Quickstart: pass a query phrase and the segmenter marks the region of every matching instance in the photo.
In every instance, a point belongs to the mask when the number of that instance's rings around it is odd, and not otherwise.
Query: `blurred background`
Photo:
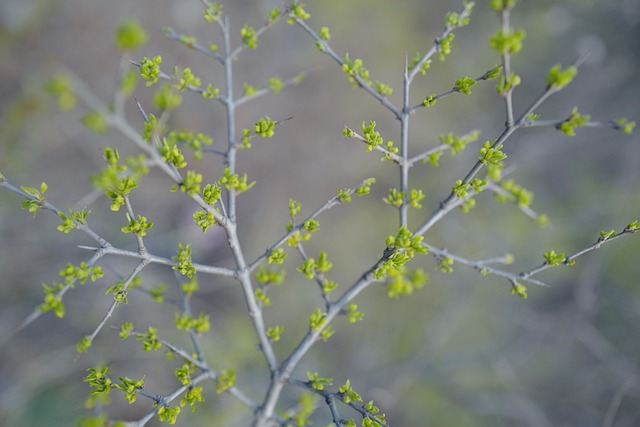
[[[340,319],[329,343],[317,343],[295,372],[303,380],[307,369],[335,379],[336,388],[348,378],[365,400],[375,399],[393,426],[640,426],[640,239],[631,235],[583,257],[573,267],[555,269],[539,275],[551,288],[530,287],[527,301],[511,295],[509,282],[456,265],[453,274],[440,273],[430,255],[413,262],[431,275],[427,285],[409,297],[391,300],[382,285],[373,285],[356,301],[366,318],[353,326]],[[240,237],[250,260],[283,235],[290,197],[302,202],[302,215],[307,216],[340,188],[348,188],[373,175],[378,181],[371,195],[321,215],[321,229],[305,247],[312,257],[324,248],[335,265],[329,276],[341,284],[338,295],[381,255],[384,238],[397,229],[397,211],[380,200],[398,183],[397,167],[340,135],[345,124],[359,131],[362,121],[375,120],[384,138],[399,141],[399,126],[387,110],[361,90],[352,89],[341,71],[300,28],[281,23],[260,37],[258,51],[246,50],[235,64],[237,93],[244,82],[263,87],[271,76],[287,78],[309,69],[313,73],[300,84],[239,108],[238,128],[250,127],[261,116],[287,120],[270,140],[255,140],[251,150],[239,152],[239,168],[258,184],[239,198]],[[196,0],[0,0],[0,170],[15,186],[49,184],[47,199],[64,210],[93,191],[87,177],[103,165],[101,149],[109,144],[127,155],[137,150],[116,131],[99,137],[80,124],[86,108],[61,113],[42,90],[42,83],[63,67],[70,69],[107,103],[114,92],[120,55],[113,45],[114,28],[125,18],[136,17],[149,33],[149,43],[131,57],[163,55],[163,69],[188,66],[206,83],[223,86],[223,69],[216,63],[161,35],[165,25],[208,42],[222,43],[217,27],[202,20],[202,4]],[[48,313],[17,334],[12,331],[42,300],[41,282],[51,283],[67,262],[78,264],[91,256],[76,245],[93,243],[79,232],[64,235],[54,230],[60,220],[46,211],[33,216],[21,209],[18,195],[1,190],[0,194],[0,426],[69,426],[90,413],[83,407],[89,388],[81,381],[87,368],[103,360],[114,377],[145,378],[148,393],[166,394],[178,385],[173,373],[180,361],[166,361],[162,353],[144,353],[137,341],[120,341],[115,331],[105,328],[88,354],[75,360],[75,343],[97,326],[113,299],[104,290],[129,273],[135,264],[115,257],[103,259],[106,278],[74,289],[65,296],[67,315],[61,320]],[[515,168],[510,177],[535,193],[534,210],[548,214],[551,225],[541,230],[514,206],[496,203],[490,194],[482,195],[472,213],[452,212],[425,236],[428,242],[474,260],[513,253],[516,263],[505,268],[518,272],[537,266],[548,249],[570,254],[594,242],[602,229],[621,229],[640,215],[640,138],[604,129],[578,129],[575,138],[543,128],[519,131],[506,143],[507,165]],[[595,120],[624,117],[640,119],[640,0],[544,0],[519,4],[513,12],[513,26],[527,30],[524,49],[512,62],[523,83],[514,94],[516,115],[544,91],[547,70],[556,63],[570,64],[586,51],[590,53],[575,82],[538,109],[543,119],[565,119],[576,105]],[[399,104],[405,56],[425,52],[442,29],[445,12],[462,8],[458,1],[309,0],[312,27],[330,26],[334,50],[363,60],[373,79],[389,83],[395,90],[390,99]],[[209,362],[214,369],[237,368],[238,386],[258,402],[269,379],[238,286],[233,281],[202,275],[194,309],[210,314],[213,330],[203,338]],[[156,223],[145,240],[152,253],[172,257],[179,241],[193,244],[195,261],[232,266],[223,236],[218,229],[203,235],[190,218],[196,207],[182,193],[169,193],[170,181],[153,170],[132,194],[134,209]],[[505,121],[502,101],[491,82],[476,85],[471,96],[452,96],[411,117],[411,153],[439,145],[438,135],[451,131],[459,136],[478,128],[481,141],[498,137]],[[412,87],[413,103],[450,89],[458,76],[478,77],[500,61],[487,42],[500,24],[485,0],[479,1],[469,26],[457,31],[452,53],[443,64],[436,60],[425,77],[418,77]],[[284,324],[283,340],[275,346],[279,359],[285,358],[306,331],[306,317],[323,303],[315,286],[294,270],[300,258],[290,249],[287,282],[269,292],[274,306],[264,309],[267,325]],[[477,142],[456,158],[445,155],[438,169],[428,165],[412,169],[411,185],[425,191],[424,209],[411,214],[411,225],[419,225],[474,163],[479,147]],[[173,326],[175,307],[155,303],[142,292],[130,292],[128,305],[119,307],[110,325],[132,321],[140,331],[157,325],[162,337],[189,348],[188,337]],[[216,148],[224,148],[226,131],[223,107],[185,92],[182,107],[170,118],[169,127],[211,134]],[[205,403],[194,415],[184,409],[178,423],[193,426],[247,426],[250,414],[235,399],[205,387]],[[135,240],[119,234],[125,215],[110,212],[104,196],[90,203],[89,224],[118,247],[135,249]],[[244,23],[259,27],[277,1],[238,0],[224,2],[237,46]],[[140,397],[135,405],[125,405],[117,392],[109,412],[114,418],[135,419],[150,410],[150,400]],[[176,280],[168,269],[152,265],[141,274],[145,287],[167,282],[170,295],[178,295]],[[221,176],[223,164],[212,155],[194,164],[209,183]],[[154,89],[139,84],[135,94],[151,113]],[[142,130],[142,120],[131,100],[126,106],[132,126]],[[285,410],[300,396],[299,389],[286,389],[280,409]],[[313,425],[326,425],[332,418],[321,401]],[[341,406],[344,418],[357,416]]]

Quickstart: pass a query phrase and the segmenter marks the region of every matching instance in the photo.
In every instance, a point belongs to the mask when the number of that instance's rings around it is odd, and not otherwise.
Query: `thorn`
[[[136,96],[134,94],[134,99],[140,112],[143,117],[144,121],[147,123],[149,123],[149,121],[148,117]]]

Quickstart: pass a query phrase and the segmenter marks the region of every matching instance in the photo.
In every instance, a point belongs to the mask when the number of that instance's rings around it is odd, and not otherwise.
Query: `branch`
[[[165,27],[163,30],[164,35],[168,38],[176,41],[182,44],[185,44],[188,48],[193,49],[203,54],[216,60],[221,63],[224,63],[224,59],[222,56],[208,48],[205,47],[196,41],[190,41],[187,45],[181,38],[181,34],[177,33],[173,28],[169,27]]]
[[[309,220],[314,219],[322,213],[337,205],[344,203],[338,194],[329,199],[322,205],[318,208],[310,215],[298,224],[294,226],[275,243],[268,247],[266,251],[256,259],[250,263],[247,267],[249,271],[255,270],[259,265],[262,262],[268,257],[271,252],[285,243],[289,237],[293,235],[296,231],[300,231],[304,229],[304,223]],[[353,195],[357,189],[366,183],[366,179],[359,184],[345,191],[350,195]]]
[[[334,51],[327,41],[322,39],[312,28],[308,26],[306,22],[293,15],[293,18],[300,27],[305,31],[319,44],[323,46],[322,52],[328,55],[341,67],[344,65],[343,59]],[[359,76],[357,74],[352,76],[360,87],[366,91],[394,114],[396,118],[400,118],[403,112],[397,107],[385,96],[379,93]]]
[[[238,106],[273,92],[273,91],[268,85],[254,92],[250,95],[245,95],[235,101],[236,106]],[[282,82],[282,88],[297,85],[305,78],[313,72],[312,70],[306,70],[301,72],[294,76],[287,79]]]
[[[319,390],[313,387],[310,381],[305,382],[297,379],[289,379],[288,383],[292,385],[323,397],[325,400],[331,411],[334,423],[338,426],[344,425],[344,420],[339,416],[335,402],[336,400],[341,402],[350,407],[362,415],[363,418],[369,418],[384,427],[388,426],[385,421],[365,409],[364,405],[358,405],[351,400],[349,403],[345,402],[343,394],[339,392],[335,393],[329,392],[325,390]]]
[[[417,74],[425,63],[439,50],[440,42],[443,38],[447,37],[450,33],[456,29],[461,27],[461,25],[456,24],[454,25],[447,25],[442,33],[435,40],[432,46],[428,52],[413,66],[413,68],[409,74],[407,80],[409,83],[413,81]],[[469,18],[471,11],[472,10],[465,7],[460,14],[461,19]],[[457,22],[461,22],[460,20]]]
[[[462,93],[460,89],[454,86],[449,90],[443,93],[436,95],[434,95],[428,98],[431,101],[436,101],[440,99],[456,93]],[[490,76],[493,71],[494,73],[496,68],[489,70],[482,75],[474,79],[475,83],[482,81],[491,80],[489,79],[494,78]],[[415,105],[409,109],[409,114],[413,114],[418,109],[428,107],[423,103]]]
[[[566,266],[574,264],[575,259],[587,253],[600,248],[603,244],[608,243],[624,236],[634,234],[640,229],[640,225],[637,220],[628,225],[621,231],[613,234],[606,238],[601,232],[601,236],[597,241],[583,249],[565,258],[560,264]],[[527,271],[521,272],[518,276],[519,279],[526,280],[530,277],[555,266],[549,263],[549,261],[546,261],[539,266]]]

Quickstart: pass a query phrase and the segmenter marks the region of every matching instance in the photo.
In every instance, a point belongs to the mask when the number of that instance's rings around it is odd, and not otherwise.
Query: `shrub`
[[[500,63],[474,76],[460,75],[453,79],[450,89],[411,100],[411,85],[451,55],[456,31],[468,25],[475,3],[465,2],[461,10],[444,16],[444,29],[425,53],[406,58],[402,89],[395,89],[375,76],[356,55],[338,54],[332,46],[329,27],[316,25],[299,1],[271,10],[262,26],[233,29],[220,4],[204,2],[204,19],[220,30],[221,40],[216,44],[202,42],[193,36],[165,27],[165,36],[209,57],[223,69],[221,82],[209,83],[192,67],[172,66],[160,55],[138,57],[134,52],[149,39],[137,20],[128,20],[117,28],[115,44],[122,52],[122,71],[112,103],[104,103],[73,75],[62,72],[44,85],[64,111],[80,103],[88,107],[81,122],[95,133],[119,132],[137,149],[134,155],[122,156],[116,146],[103,149],[104,167],[90,178],[94,187],[104,193],[121,232],[137,244],[132,250],[95,230],[88,205],[64,210],[46,197],[47,183],[34,187],[11,185],[11,177],[0,176],[0,186],[24,197],[21,206],[35,217],[41,209],[57,214],[61,222],[57,228],[61,233],[83,232],[96,243],[83,246],[92,256],[78,264],[68,263],[59,273],[60,279],[44,285],[44,300],[19,328],[23,328],[50,310],[59,318],[65,315],[64,296],[78,285],[105,280],[104,260],[117,256],[135,260],[135,267],[117,272],[104,289],[113,300],[101,317],[76,343],[78,354],[100,350],[100,339],[119,319],[119,335],[127,348],[138,341],[145,352],[164,351],[169,361],[150,360],[172,371],[174,388],[168,392],[153,391],[146,376],[131,378],[105,364],[89,367],[84,379],[90,390],[87,405],[99,413],[80,422],[95,427],[121,418],[118,412],[101,411],[111,399],[123,397],[129,404],[146,399],[144,416],[114,424],[143,426],[154,418],[172,424],[181,421],[183,409],[206,411],[204,392],[227,393],[246,407],[252,425],[307,425],[311,419],[337,425],[383,426],[392,424],[373,400],[349,381],[335,381],[312,368],[301,376],[297,370],[312,348],[340,334],[339,317],[351,324],[366,320],[366,308],[357,298],[375,284],[382,284],[388,297],[394,299],[412,295],[430,279],[423,266],[427,254],[434,258],[437,270],[451,274],[459,265],[503,281],[513,294],[527,299],[528,286],[548,286],[538,274],[555,267],[569,266],[585,254],[639,230],[638,220],[596,234],[590,244],[571,254],[545,250],[530,268],[513,271],[504,266],[513,263],[513,255],[472,259],[429,241],[428,232],[456,210],[471,214],[481,193],[492,193],[498,201],[513,204],[540,227],[546,226],[549,218],[533,209],[533,192],[515,182],[506,166],[509,138],[525,127],[549,127],[572,137],[580,127],[601,127],[630,134],[635,124],[623,118],[597,121],[575,108],[559,119],[540,119],[539,106],[573,82],[583,61],[549,67],[544,89],[522,112],[515,109],[513,99],[522,80],[510,61],[522,48],[526,33],[511,26],[510,13],[516,0],[496,0],[489,2],[500,18],[499,28],[488,41]],[[239,166],[238,159],[259,140],[275,138],[290,118],[270,118],[268,110],[249,127],[242,129],[237,125],[238,107],[264,96],[273,95],[301,83],[308,73],[266,78],[263,87],[244,83],[242,94],[236,93],[235,60],[259,47],[262,35],[272,27],[284,23],[300,27],[320,51],[339,67],[353,88],[364,91],[401,124],[396,143],[368,117],[359,124],[345,123],[341,134],[398,168],[400,179],[396,186],[385,190],[382,200],[398,217],[397,227],[377,248],[377,258],[353,279],[335,277],[333,264],[350,264],[351,260],[331,258],[332,247],[309,251],[309,244],[322,229],[320,221],[326,210],[372,196],[377,177],[364,176],[358,181],[338,190],[322,204],[310,208],[290,198],[287,223],[279,237],[261,251],[256,235],[240,236],[246,226],[239,219],[239,199],[250,196],[256,182]],[[174,256],[162,256],[146,239],[157,229],[151,209],[135,207],[136,194],[155,184],[143,179],[155,168],[172,180],[171,190],[191,202],[193,223],[204,233],[222,229],[233,263],[195,261],[206,257],[197,253],[187,238],[176,240]],[[481,140],[478,130],[464,128],[439,135],[439,144],[411,155],[409,127],[410,119],[431,109],[447,97],[472,95],[478,85],[493,85],[504,103],[505,125],[492,139]],[[255,343],[263,355],[262,382],[232,365],[233,356],[214,358],[209,356],[212,322],[199,279],[206,275],[228,279],[241,288],[244,303],[232,308],[244,312],[251,324]],[[173,111],[197,95],[225,107],[227,135],[224,145],[197,131],[176,129],[170,119]],[[429,199],[419,182],[411,181],[410,169],[433,168],[430,173],[441,174],[437,168],[445,155],[455,156],[475,149],[472,168],[448,184],[447,194],[430,214],[422,207]],[[165,328],[122,319],[117,312],[128,303],[132,289],[139,289],[166,310],[174,309],[175,328],[190,337],[186,344],[174,344]],[[289,324],[269,324],[264,312],[278,305],[278,286],[304,277],[314,284],[320,297],[315,308],[307,311],[304,305],[279,308],[289,314]],[[154,263],[175,272],[175,286],[143,284],[142,272]],[[209,155],[221,158],[227,167],[203,172],[198,162]],[[124,110],[127,103],[135,104],[144,123],[139,128],[128,119]],[[276,349],[290,330],[302,324],[307,331],[300,337],[287,337],[287,348]],[[153,105],[145,105],[132,96],[135,91],[153,91]],[[241,43],[234,47],[231,37],[238,31]],[[206,307],[196,312],[194,305]],[[142,79],[145,87],[135,86]]]

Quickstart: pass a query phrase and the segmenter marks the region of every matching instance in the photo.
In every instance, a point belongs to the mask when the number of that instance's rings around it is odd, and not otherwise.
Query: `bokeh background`
[[[530,288],[527,301],[510,295],[508,282],[458,266],[448,275],[438,272],[431,257],[418,260],[431,277],[427,286],[408,297],[390,301],[381,285],[372,286],[357,301],[366,318],[355,326],[337,321],[338,333],[327,343],[318,343],[295,372],[302,379],[308,369],[333,378],[338,386],[347,378],[366,400],[375,399],[394,426],[640,426],[640,240],[632,235],[580,259],[574,267],[549,271],[540,276],[551,288]],[[398,140],[399,126],[386,110],[361,90],[353,89],[335,63],[318,52],[303,30],[281,23],[261,37],[258,51],[246,51],[236,64],[236,92],[244,81],[261,86],[272,76],[290,77],[305,69],[314,71],[302,84],[240,108],[237,126],[250,127],[260,116],[295,117],[278,128],[275,139],[255,141],[252,150],[240,152],[239,167],[259,183],[239,201],[241,239],[251,260],[281,235],[287,220],[287,200],[300,200],[306,215],[341,188],[349,187],[372,175],[379,180],[372,195],[322,215],[321,230],[306,247],[312,255],[325,248],[335,264],[330,276],[345,288],[380,255],[385,237],[397,228],[397,213],[380,200],[397,182],[397,168],[340,135],[345,124],[357,130],[363,120],[376,120],[384,138]],[[113,30],[123,18],[137,17],[150,34],[150,41],[133,58],[163,54],[163,66],[190,66],[203,81],[223,85],[221,66],[162,36],[165,24],[206,41],[221,42],[216,28],[202,19],[202,4],[196,0],[0,0],[0,169],[14,185],[49,184],[48,199],[63,209],[92,192],[87,176],[102,166],[101,148],[110,144],[124,153],[136,153],[130,143],[115,132],[98,137],[80,124],[85,108],[63,113],[43,94],[42,83],[63,66],[70,69],[107,103],[113,93],[120,57],[113,45]],[[2,426],[70,426],[89,412],[83,408],[88,389],[82,381],[86,368],[100,361],[109,362],[113,376],[146,377],[149,393],[167,393],[177,385],[173,373],[179,362],[167,362],[161,353],[143,353],[138,342],[118,340],[116,331],[105,329],[87,355],[75,360],[75,343],[100,321],[111,300],[104,290],[132,269],[133,263],[111,257],[102,262],[108,275],[98,283],[76,288],[66,296],[67,316],[61,320],[48,313],[20,333],[11,332],[42,301],[41,282],[51,283],[67,261],[77,264],[90,256],[76,245],[93,243],[79,233],[63,235],[55,230],[59,219],[44,211],[33,217],[20,209],[19,197],[3,190],[0,194],[0,420]],[[640,216],[640,138],[602,129],[581,129],[573,139],[550,129],[529,129],[512,136],[506,148],[513,178],[536,194],[533,208],[550,216],[551,226],[540,230],[514,206],[498,204],[486,193],[470,215],[454,212],[426,235],[428,242],[475,260],[514,253],[513,272],[537,266],[548,249],[571,253],[593,242],[601,229],[619,229]],[[595,119],[626,117],[638,121],[640,108],[640,0],[543,0],[519,4],[513,14],[513,25],[527,30],[525,48],[512,62],[524,81],[515,94],[515,112],[522,111],[543,89],[547,69],[559,62],[567,65],[587,50],[591,52],[576,81],[538,110],[544,118],[565,118],[575,104]],[[362,58],[374,78],[391,84],[399,103],[404,56],[426,51],[441,30],[445,12],[461,8],[457,1],[309,0],[312,27],[330,26],[334,50]],[[236,283],[202,275],[196,308],[211,315],[213,329],[204,339],[212,368],[237,368],[239,387],[259,401],[268,377]],[[182,194],[169,193],[169,180],[154,170],[133,194],[134,209],[156,223],[146,240],[151,252],[170,257],[179,241],[193,243],[196,261],[230,265],[223,235],[213,230],[203,236],[190,219],[195,206]],[[411,146],[414,153],[436,145],[440,133],[481,130],[481,140],[496,138],[504,123],[503,106],[491,83],[477,85],[471,96],[453,96],[411,118]],[[453,54],[413,84],[413,101],[447,90],[462,75],[479,76],[500,61],[487,45],[499,22],[484,0],[479,0],[470,26],[456,32]],[[282,359],[305,332],[307,315],[322,302],[315,287],[294,270],[299,259],[291,252],[287,282],[271,292],[273,307],[265,309],[267,324],[284,324],[286,334],[275,350]],[[419,224],[473,164],[478,144],[456,158],[445,156],[439,169],[427,166],[412,170],[412,183],[426,192],[423,210],[412,213],[412,224]],[[156,304],[142,292],[131,292],[128,305],[118,309],[110,324],[131,320],[141,329],[154,324],[168,340],[188,346],[188,339],[173,326],[174,307]],[[222,106],[186,93],[183,106],[171,118],[170,127],[208,133],[222,149],[226,131]],[[217,396],[209,386],[200,412],[183,411],[179,423],[192,426],[247,426],[249,413],[228,395]],[[259,26],[277,1],[238,0],[225,2],[237,45],[242,24]],[[118,234],[125,217],[109,212],[105,197],[91,202],[90,225],[120,247],[135,248],[135,241]],[[115,418],[134,419],[148,411],[150,402],[141,397],[133,406],[116,402],[108,409]],[[165,281],[176,296],[175,277],[166,269],[151,266],[142,275],[146,287]],[[224,166],[209,156],[196,165],[213,182]],[[135,94],[150,112],[153,90],[139,85]],[[326,425],[331,417],[321,401],[313,425]],[[129,101],[130,122],[141,130],[143,122]],[[282,409],[299,397],[299,390],[286,391]],[[342,407],[343,417],[356,416]]]

